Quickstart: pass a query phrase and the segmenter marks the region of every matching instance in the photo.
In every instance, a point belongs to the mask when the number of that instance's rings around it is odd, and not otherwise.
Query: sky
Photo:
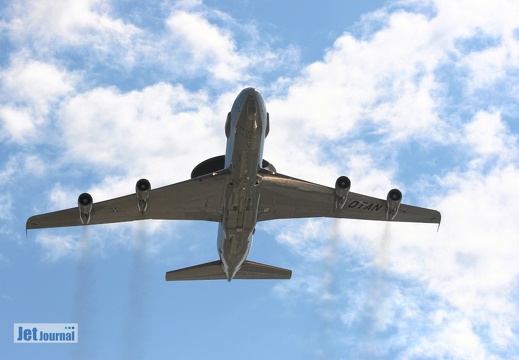
[[[519,104],[519,3],[513,0],[339,1],[214,1],[2,0],[0,18],[0,205],[0,347],[4,359],[205,359],[209,358],[290,359],[519,359],[519,221]],[[136,181],[145,176],[155,188],[187,179],[197,163],[225,152],[225,117],[239,91],[249,85],[261,90],[271,118],[264,156],[281,173],[329,186],[341,175],[350,176],[353,191],[382,198],[395,186],[402,190],[405,203],[440,210],[443,218],[439,231],[435,225],[320,219],[279,220],[259,223],[249,259],[294,270],[292,280],[165,282],[165,271],[216,260],[216,223],[151,221],[90,227],[24,231],[28,216],[76,206],[78,194],[88,190],[96,201],[133,193]],[[78,322],[79,344],[14,344],[13,323]]]

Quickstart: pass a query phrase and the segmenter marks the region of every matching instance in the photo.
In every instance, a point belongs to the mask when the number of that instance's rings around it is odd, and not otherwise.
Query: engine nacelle
[[[270,131],[270,123],[269,114],[267,111],[267,122],[266,127],[265,138],[267,137]]]
[[[336,198],[335,207],[338,209],[342,209],[346,203],[348,194],[349,194],[350,189],[351,185],[351,182],[349,178],[345,176],[340,176],[336,181],[335,186],[335,190]]]
[[[388,192],[387,199],[387,204],[386,219],[389,220],[393,220],[396,216],[398,213],[399,208],[402,200],[402,194],[400,190],[396,189],[393,189]]]
[[[80,217],[81,222],[84,226],[85,225],[89,224],[91,219],[91,213],[93,205],[93,200],[92,196],[88,193],[82,193],[78,198],[78,206]]]
[[[137,205],[139,210],[141,213],[146,211],[148,206],[148,201],[150,194],[151,190],[151,186],[150,182],[146,179],[141,179],[137,181],[136,186]]]
[[[276,173],[276,168],[270,163],[266,160],[264,158],[262,161],[262,168],[274,174]]]
[[[225,127],[225,134],[227,138],[229,138],[231,129],[231,112],[229,112],[227,116]]]

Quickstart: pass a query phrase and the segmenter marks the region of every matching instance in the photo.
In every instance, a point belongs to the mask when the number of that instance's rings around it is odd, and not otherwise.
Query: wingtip
[[[26,222],[26,228],[25,226],[26,234],[26,239],[28,236],[28,230],[33,228],[29,225],[33,224],[31,222],[32,217],[29,217]]]

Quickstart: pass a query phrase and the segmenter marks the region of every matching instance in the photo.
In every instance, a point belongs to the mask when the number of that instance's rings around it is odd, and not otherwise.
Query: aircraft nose
[[[256,89],[252,87],[249,87],[243,90],[244,91],[250,96],[250,95],[254,95],[255,94],[257,90]]]
[[[261,94],[257,89],[250,87],[242,90],[242,91],[236,100],[233,106],[233,110],[237,115],[237,125],[238,127],[247,131],[254,131],[262,127],[264,104]]]
[[[247,114],[249,117],[254,116],[256,116],[257,112],[257,106],[255,97],[249,97],[247,105]]]

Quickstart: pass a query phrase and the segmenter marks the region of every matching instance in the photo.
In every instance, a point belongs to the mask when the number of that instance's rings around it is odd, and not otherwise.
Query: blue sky
[[[519,113],[519,5],[514,1],[368,1],[353,5],[345,2],[247,1],[41,1],[2,1],[0,20],[0,240],[0,345],[3,357],[55,359],[141,358],[362,359],[519,359],[518,283]],[[216,260],[216,224],[196,222],[150,222],[64,229],[25,232],[25,219],[34,214],[75,206],[78,193],[89,191],[97,201],[131,193],[138,178],[147,177],[154,188],[187,179],[195,164],[225,151],[224,118],[239,91],[248,85],[258,88],[265,97],[272,124],[264,155],[281,173],[332,186],[339,175],[350,176],[353,191],[384,198],[390,188],[400,187],[407,203],[439,209],[443,220],[438,233],[435,226],[318,219],[275,221],[259,224],[249,259],[294,270],[290,281],[164,282],[165,271]],[[78,322],[80,339],[77,345],[13,345],[13,324],[22,322]]]

